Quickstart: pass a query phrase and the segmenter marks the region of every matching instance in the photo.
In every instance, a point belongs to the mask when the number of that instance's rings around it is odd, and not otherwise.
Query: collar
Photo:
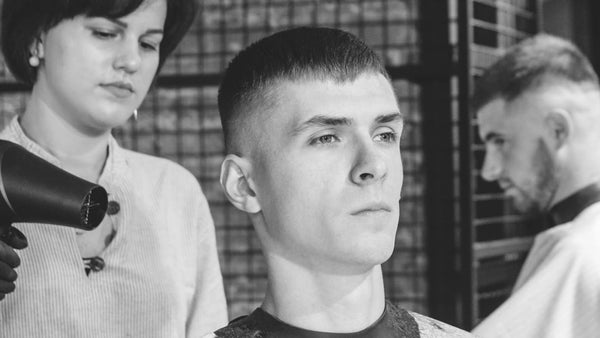
[[[554,224],[563,224],[571,221],[585,209],[596,202],[600,201],[600,183],[593,183],[581,189],[554,205],[549,212],[551,218]]]
[[[386,306],[384,311],[377,321],[367,328],[358,332],[348,333],[338,333],[322,332],[307,330],[290,325],[282,321],[261,309],[259,307],[248,316],[233,321],[234,326],[238,326],[237,330],[233,327],[231,332],[221,332],[217,331],[217,333],[225,333],[224,337],[247,337],[249,332],[265,334],[265,337],[293,338],[383,338],[399,336],[409,338],[415,338],[420,337],[418,325],[414,318],[405,310],[396,307],[387,301]],[[235,331],[234,335],[226,335]]]
[[[9,123],[3,133],[7,135],[10,140],[19,144],[32,153],[36,155],[58,167],[62,168],[60,160],[53,155],[27,136],[21,126],[17,114]],[[100,185],[108,180],[112,181],[124,175],[127,163],[124,149],[120,147],[112,135],[110,134],[108,144],[108,155],[99,180]]]

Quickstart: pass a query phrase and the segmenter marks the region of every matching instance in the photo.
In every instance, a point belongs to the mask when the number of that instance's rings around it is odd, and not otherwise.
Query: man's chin
[[[511,200],[513,208],[520,214],[531,217],[539,216],[542,213],[538,204],[529,199],[523,198],[512,197]]]

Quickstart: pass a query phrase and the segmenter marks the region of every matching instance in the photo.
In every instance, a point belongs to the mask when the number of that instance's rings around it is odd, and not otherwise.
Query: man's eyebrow
[[[485,134],[483,138],[484,142],[489,142],[497,138],[501,138],[503,137],[500,133],[494,132],[490,132],[486,134]]]
[[[386,123],[399,121],[403,121],[404,119],[403,115],[399,112],[396,112],[392,113],[383,115],[379,115],[375,120],[376,123]]]
[[[293,134],[298,134],[307,129],[311,127],[323,127],[344,125],[348,126],[352,124],[352,120],[347,118],[330,117],[323,115],[316,115],[301,124],[293,129]]]
[[[110,21],[117,25],[122,27],[123,28],[127,28],[128,26],[129,25],[125,22],[121,20],[114,18],[106,18]],[[145,30],[144,34],[164,34],[164,30],[162,29],[150,29],[146,31]]]

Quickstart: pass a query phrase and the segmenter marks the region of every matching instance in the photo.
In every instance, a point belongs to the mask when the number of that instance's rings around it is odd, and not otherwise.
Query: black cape
[[[418,324],[414,318],[405,310],[397,307],[387,302],[384,312],[377,321],[367,328],[358,332],[350,333],[334,333],[311,331],[292,326],[283,322],[269,314],[260,308],[258,308],[249,315],[238,318],[234,320],[227,326],[215,332],[216,337],[231,338],[307,338],[403,338],[416,338],[420,337]]]

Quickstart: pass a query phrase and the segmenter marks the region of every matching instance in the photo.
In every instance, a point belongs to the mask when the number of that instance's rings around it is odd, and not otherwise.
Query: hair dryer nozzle
[[[108,203],[106,190],[100,186],[82,179],[63,170],[34,155],[18,145],[4,140],[0,140],[0,218],[3,222],[36,222],[62,225],[87,230],[94,229],[103,219]]]
[[[80,214],[81,219],[80,224],[82,229],[89,230],[93,229],[100,224],[105,215],[107,208],[107,192],[100,186],[94,186],[85,197],[84,202],[81,207]]]

